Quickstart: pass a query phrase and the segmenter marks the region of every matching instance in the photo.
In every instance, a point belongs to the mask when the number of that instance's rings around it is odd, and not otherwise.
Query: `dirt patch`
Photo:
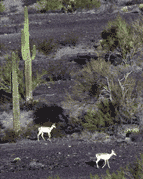
[[[107,143],[107,144],[99,142],[93,142],[89,140],[88,141],[84,140],[71,139],[63,138],[64,139],[58,138],[60,139],[52,139],[52,142],[40,140],[39,142],[37,141],[24,140],[15,144],[0,144],[0,153],[1,157],[0,166],[1,178],[6,178],[10,176],[15,179],[27,177],[28,178],[37,178],[35,179],[41,178],[43,179],[49,176],[59,175],[60,178],[64,179],[81,178],[86,179],[90,178],[90,173],[93,175],[97,174],[100,176],[106,174],[107,166],[103,169],[97,169],[95,161],[96,161],[95,154],[102,152],[106,153],[110,153],[112,149],[116,152],[117,156],[110,159],[110,173],[116,172],[120,167],[124,167],[126,165],[130,162],[133,163],[136,158],[136,153],[138,158],[143,151],[142,143],[122,144],[119,145],[115,142]],[[14,163],[14,159],[18,157],[22,160],[15,162]],[[100,166],[104,165],[103,161],[98,163]]]

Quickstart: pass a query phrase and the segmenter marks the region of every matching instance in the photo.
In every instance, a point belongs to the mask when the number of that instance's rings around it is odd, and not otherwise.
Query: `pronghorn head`
[[[56,128],[55,122],[51,127]]]
[[[112,150],[111,153],[116,156],[116,152],[115,154],[114,150]]]

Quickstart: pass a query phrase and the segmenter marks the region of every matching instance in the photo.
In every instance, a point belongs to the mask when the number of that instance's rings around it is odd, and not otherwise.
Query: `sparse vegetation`
[[[5,8],[1,0],[0,3],[0,13],[4,12],[5,10]]]
[[[11,93],[11,57],[7,57],[6,59],[5,57],[5,61],[6,61],[4,65],[0,67],[1,69],[0,75],[1,77],[1,87],[0,89],[2,89],[9,93]],[[19,92],[22,100],[23,99],[25,98],[25,88],[24,77],[23,79],[24,74],[23,70],[18,70],[18,74],[19,86]],[[32,89],[34,90],[38,85],[43,84],[47,84],[47,82],[43,79],[41,79],[43,75],[47,74],[47,71],[43,70],[42,69],[42,73],[40,75],[37,71],[35,77],[33,74],[33,78],[32,81],[33,79]],[[17,50],[16,52],[18,53]],[[6,75],[3,75],[4,74]]]
[[[125,12],[128,12],[128,7],[126,6],[121,9],[121,10]]]
[[[101,36],[103,39],[102,43],[100,44],[104,47],[102,48],[108,52],[113,52],[115,49],[121,54],[123,63],[125,64],[129,64],[131,62],[135,63],[131,60],[135,54],[139,51],[139,46],[142,46],[142,38],[136,35],[136,32],[139,33],[139,25],[138,28],[138,32],[136,31],[137,27],[136,29],[131,27],[130,25],[126,24],[125,20],[124,20],[119,16],[117,16],[116,20],[115,20],[111,22],[109,20],[108,25],[106,28],[102,33]]]
[[[40,79],[46,74],[51,81],[56,81],[70,79],[73,75],[75,84],[72,89],[71,93],[67,92],[66,104],[74,102],[77,104],[89,103],[92,98],[96,101],[94,105],[97,109],[97,110],[88,109],[86,113],[80,118],[76,117],[70,118],[72,128],[76,128],[77,124],[81,124],[80,132],[86,130],[93,133],[96,131],[103,132],[114,135],[117,131],[118,126],[129,123],[131,124],[135,123],[134,115],[138,116],[138,113],[142,110],[143,106],[140,102],[139,98],[140,98],[142,90],[142,81],[140,80],[136,81],[132,67],[132,61],[135,65],[136,61],[132,59],[136,53],[141,51],[140,47],[141,47],[143,43],[142,24],[137,21],[133,24],[134,28],[128,25],[119,16],[114,22],[110,22],[108,28],[103,31],[102,36],[103,40],[101,44],[103,48],[103,52],[114,52],[117,48],[122,57],[123,63],[120,65],[115,67],[108,62],[106,62],[102,59],[95,60],[91,59],[80,71],[79,69],[71,71],[70,67],[65,65],[65,61],[61,59],[57,63],[49,62],[49,66],[48,70],[44,70],[42,74],[36,72],[36,76],[33,75],[33,91],[39,84],[47,84],[47,81]],[[4,112],[7,108],[6,116],[5,114],[0,115],[0,132],[1,142],[7,142],[12,143],[26,139],[36,139],[38,126],[48,124],[43,122],[45,121],[52,122],[58,118],[52,110],[51,121],[50,121],[45,114],[42,120],[40,115],[49,112],[50,107],[43,104],[40,100],[32,101],[28,104],[23,101],[25,97],[25,85],[23,77],[23,71],[18,69],[19,88],[19,92],[21,95],[21,101],[20,105],[23,117],[24,123],[20,131],[16,132],[12,129],[8,127],[3,128],[3,117],[9,124],[13,117],[7,112],[11,111],[10,106],[6,103],[6,99],[1,101]],[[48,55],[55,50],[57,50],[60,44],[64,45],[71,45],[75,46],[77,44],[78,38],[74,33],[68,33],[63,40],[55,42],[51,37],[51,39],[37,42],[30,41],[30,47],[37,43],[37,49],[45,55]],[[91,2],[86,0],[79,1],[77,0],[72,4],[70,0],[64,1],[56,1],[44,0],[39,2],[43,11],[55,10],[63,8],[63,4],[76,8],[80,7],[89,9],[99,6],[100,2],[96,0]],[[101,179],[128,178],[133,178],[137,179],[143,176],[143,153],[141,159],[129,164],[128,168],[126,167],[116,174],[114,173],[110,174],[107,169],[107,176],[103,175]],[[11,93],[11,57],[7,57],[5,60],[6,62],[1,68],[0,76],[1,80],[1,84],[0,88],[8,93]],[[48,163],[51,168],[58,167],[58,162],[61,161],[61,157],[59,161],[51,160],[52,164]],[[137,135],[142,135],[142,132],[138,130],[127,130],[126,133],[131,132]],[[35,111],[35,116],[30,119],[26,115],[28,111]],[[59,128],[58,133],[54,132],[54,138],[59,137],[63,137]],[[99,179],[99,176],[90,174],[90,179]],[[14,52],[17,52],[22,61],[20,48]],[[33,118],[37,119],[39,122],[36,126],[33,122]],[[86,134],[83,138],[83,133],[78,137],[81,138],[86,139]],[[110,36],[104,38],[105,33],[110,33]],[[21,169],[16,168],[19,172]],[[67,129],[63,127],[63,131]],[[59,152],[56,157],[61,154]],[[98,53],[99,57],[102,55]],[[54,105],[52,109],[56,108]],[[67,158],[64,155],[63,158]],[[58,175],[56,178],[60,178]],[[48,177],[49,179],[54,177]],[[25,123],[26,121],[30,123]]]
[[[62,37],[64,38],[62,38],[63,40],[58,41],[58,43],[64,46],[68,45],[71,46],[69,45],[74,46],[77,44],[78,40],[79,37],[77,36],[72,32],[72,33],[65,34],[67,35]]]
[[[47,55],[51,53],[52,51],[57,49],[58,48],[58,44],[53,42],[53,40],[51,37],[48,41],[46,40],[41,41],[43,42],[39,42],[39,44],[37,48],[39,51],[40,53],[40,51],[44,53],[43,54]]]
[[[79,8],[83,8],[82,9],[86,8],[90,9],[95,8],[99,8],[101,4],[100,1],[101,0],[79,0],[81,1],[77,0],[61,0],[57,1],[53,0],[41,0],[37,2],[39,6],[40,4],[40,8],[38,5],[37,7],[41,12],[46,12],[50,10],[61,10],[61,9],[65,11],[66,12],[72,12]]]
[[[62,4],[61,1],[53,0],[40,0],[39,2],[38,0],[38,5],[39,3],[40,7],[37,6],[37,7],[41,12],[45,12],[50,10],[54,10],[52,11],[56,10],[60,10],[62,8]]]
[[[75,5],[75,6],[77,9],[80,8],[84,9],[85,8],[90,9],[95,8],[99,8],[101,4],[100,1],[101,0],[91,0],[93,1],[89,0],[79,0],[81,1],[76,0]]]

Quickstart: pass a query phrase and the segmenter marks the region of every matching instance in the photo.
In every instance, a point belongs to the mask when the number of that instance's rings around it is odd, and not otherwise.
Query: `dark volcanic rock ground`
[[[101,168],[97,169],[95,161],[96,161],[95,154],[103,152],[106,153],[110,153],[112,149],[116,152],[117,156],[113,156],[109,161],[110,166],[111,168],[109,169],[110,173],[117,172],[115,171],[120,170],[120,167],[125,167],[129,163],[133,163],[133,161],[136,161],[136,155],[139,159],[140,153],[143,153],[143,143],[139,143],[125,144],[122,143],[118,144],[114,141],[110,143],[98,143],[86,140],[76,140],[71,138],[69,139],[52,139],[51,143],[48,141],[44,142],[42,139],[38,142],[39,141],[31,141],[27,140],[19,142],[16,144],[1,144],[0,147],[1,162],[0,163],[1,178],[12,178],[16,179],[21,178],[26,178],[45,179],[49,176],[54,176],[58,175],[62,179],[90,179],[90,172],[93,176],[97,174],[100,176],[106,174],[106,171],[108,168],[107,164],[102,170],[103,161],[99,162],[100,167]],[[17,162],[12,162],[17,156],[22,160]]]

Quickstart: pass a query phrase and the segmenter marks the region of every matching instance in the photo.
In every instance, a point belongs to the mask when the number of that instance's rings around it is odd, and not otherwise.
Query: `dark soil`
[[[132,163],[136,160],[136,155],[138,159],[143,151],[143,143],[122,144],[122,143],[118,144],[114,141],[110,143],[103,143],[80,140],[70,139],[52,139],[52,142],[40,140],[41,141],[33,141],[27,140],[19,142],[15,144],[1,144],[0,147],[1,162],[0,163],[1,178],[6,178],[15,179],[24,178],[31,179],[29,178],[41,179],[45,179],[49,176],[54,176],[58,175],[62,179],[90,179],[90,174],[94,175],[98,174],[99,176],[107,174],[105,173],[108,168],[107,164],[102,170],[103,163],[105,162],[101,161],[99,163],[100,168],[97,170],[96,163],[96,158],[94,159],[96,153],[111,153],[112,148],[116,152],[117,156],[113,156],[109,161],[110,167],[110,174],[114,172],[116,173],[120,170],[120,166],[124,168],[127,164]],[[16,157],[19,157],[22,161],[12,162]],[[29,162],[36,161],[36,164],[32,166]]]

